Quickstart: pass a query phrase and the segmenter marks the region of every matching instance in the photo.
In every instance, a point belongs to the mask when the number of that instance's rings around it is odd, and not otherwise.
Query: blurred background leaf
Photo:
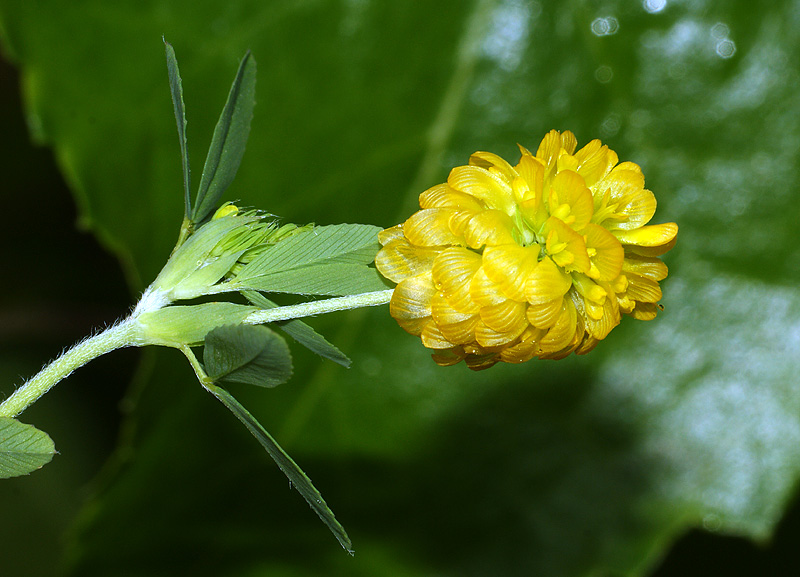
[[[411,214],[418,194],[481,148],[517,160],[516,142],[533,148],[548,129],[571,129],[581,143],[600,137],[625,159],[640,163],[661,205],[655,219],[681,224],[678,247],[665,257],[672,273],[664,284],[666,312],[651,323],[624,322],[588,357],[494,368],[484,373],[436,368],[417,340],[403,333],[382,309],[332,315],[312,324],[354,360],[350,371],[294,346],[296,374],[286,386],[270,391],[233,391],[314,480],[353,539],[357,557],[349,558],[231,415],[203,394],[178,354],[121,352],[79,372],[24,416],[51,434],[63,454],[37,475],[0,486],[0,501],[42,538],[2,535],[4,568],[26,567],[19,559],[34,557],[42,574],[51,574],[62,551],[68,574],[196,575],[641,575],[689,575],[703,572],[797,574],[800,560],[789,544],[798,534],[798,512],[790,513],[772,546],[766,545],[793,498],[800,473],[800,390],[796,385],[800,331],[800,250],[797,243],[800,125],[799,11],[796,2],[710,4],[702,0],[661,0],[551,3],[510,0],[424,3],[316,0],[292,2],[0,2],[0,27],[6,56],[19,67],[27,126],[37,143],[49,145],[78,205],[80,223],[119,259],[131,292],[127,294],[109,256],[64,225],[70,209],[46,153],[25,148],[20,119],[4,109],[10,128],[2,137],[7,223],[2,232],[7,255],[2,358],[3,392],[89,328],[126,313],[127,301],[156,276],[177,236],[182,210],[180,159],[160,35],[173,43],[181,66],[195,179],[238,61],[248,48],[259,62],[256,111],[246,155],[228,195],[294,222],[396,224]],[[76,515],[82,489],[117,439],[116,449]],[[117,436],[114,407],[139,358],[138,376],[121,403],[124,417]],[[60,322],[66,310],[86,313],[57,335],[41,333]],[[5,68],[1,97],[14,103],[13,72]]]

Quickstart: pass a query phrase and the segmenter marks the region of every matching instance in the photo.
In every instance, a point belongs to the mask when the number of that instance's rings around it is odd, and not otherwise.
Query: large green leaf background
[[[78,511],[80,481],[94,473],[117,431],[103,414],[133,376],[130,362],[121,365],[113,381],[86,387],[68,402],[30,411],[31,422],[51,433],[62,453],[49,468],[65,470],[28,496],[62,491],[68,504],[54,510],[67,537],[38,536],[34,522],[0,547],[4,566],[25,567],[24,558],[57,559],[69,575],[431,575],[663,575],[707,572],[709,558],[731,575],[747,567],[734,555],[713,556],[713,541],[685,566],[670,546],[691,528],[767,543],[792,500],[800,475],[800,361],[800,250],[797,243],[800,130],[800,13],[795,2],[752,3],[657,0],[593,2],[312,0],[291,2],[20,2],[1,0],[0,29],[6,56],[19,67],[26,121],[36,141],[49,146],[78,203],[81,221],[119,258],[133,294],[157,274],[177,236],[182,213],[181,165],[160,35],[175,45],[183,77],[194,182],[239,58],[249,48],[258,62],[257,103],[248,149],[229,196],[299,223],[363,222],[388,227],[410,216],[419,192],[440,181],[475,150],[492,150],[516,162],[516,143],[533,148],[550,128],[574,130],[580,143],[600,137],[625,159],[640,163],[660,203],[656,219],[680,223],[679,245],[665,257],[672,273],[664,283],[666,311],[650,324],[627,319],[588,357],[496,367],[476,375],[462,366],[438,368],[417,340],[402,332],[383,308],[314,319],[313,325],[354,359],[349,371],[294,347],[295,377],[278,389],[234,391],[311,476],[352,537],[357,555],[347,556],[244,429],[198,387],[178,353],[146,354],[123,404],[125,414],[116,450]],[[1,232],[6,253],[37,241],[36,201],[4,185],[6,220],[31,222]],[[54,294],[72,270],[49,260],[47,246],[2,275],[17,285],[38,274]],[[36,369],[34,360],[15,364],[13,346],[0,367],[9,380]],[[18,504],[23,478],[0,488],[0,503],[17,502],[16,517],[33,514]],[[14,156],[44,160],[4,143],[8,173],[25,175]],[[121,288],[100,274],[79,278],[100,294]],[[66,452],[58,434],[77,415],[92,423],[67,434]],[[763,568],[776,560],[753,553],[745,541],[732,541],[734,550],[751,552]],[[799,557],[781,557],[782,567],[800,567]],[[72,459],[90,470],[64,469]],[[38,402],[55,404],[58,391]]]

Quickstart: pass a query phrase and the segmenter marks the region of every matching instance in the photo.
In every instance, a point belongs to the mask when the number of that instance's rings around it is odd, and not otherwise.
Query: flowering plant
[[[658,257],[675,244],[676,224],[647,225],[655,210],[655,198],[645,187],[640,168],[632,163],[617,164],[617,155],[595,140],[576,153],[576,138],[569,132],[549,132],[535,155],[523,148],[521,161],[514,167],[491,153],[475,152],[468,166],[454,168],[447,182],[425,191],[420,198],[421,209],[403,224],[384,230],[371,225],[345,224],[326,226],[282,224],[272,215],[220,201],[236,174],[245,149],[254,105],[256,62],[249,53],[243,57],[212,139],[197,192],[192,200],[181,80],[173,48],[165,42],[170,85],[182,157],[185,210],[176,245],[164,266],[127,318],[72,347],[0,403],[0,478],[26,474],[48,463],[56,450],[48,435],[14,418],[74,370],[97,357],[118,348],[157,345],[178,349],[188,360],[201,385],[233,413],[257,439],[348,552],[352,550],[351,540],[310,480],[267,431],[226,389],[227,382],[273,387],[289,380],[293,370],[288,345],[269,324],[326,359],[348,367],[349,358],[299,318],[334,311],[390,303],[390,313],[407,331],[419,336],[440,366],[465,361],[470,369],[485,369],[498,362],[521,362],[534,358],[556,358],[588,352],[618,324],[622,313],[647,321],[655,316],[661,294],[658,284],[668,272]],[[279,307],[265,295],[272,293],[328,298]],[[215,298],[240,294],[248,304]]]

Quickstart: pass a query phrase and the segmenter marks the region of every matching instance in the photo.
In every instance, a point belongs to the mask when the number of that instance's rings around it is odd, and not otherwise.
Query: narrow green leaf
[[[215,381],[235,382],[267,387],[274,387],[287,381],[292,376],[292,361],[289,349],[283,338],[265,326],[241,325],[227,325],[216,328],[205,336],[204,363],[208,375]]]
[[[243,270],[239,273],[238,278],[249,278],[314,264],[328,263],[361,264],[365,265],[373,262],[380,247],[377,236],[381,228],[372,225],[352,224],[340,224],[328,226],[321,226],[300,234],[295,235],[281,242],[255,259]]]
[[[244,153],[249,132],[255,100],[256,62],[248,50],[243,58],[232,86],[225,106],[218,121],[206,159],[191,220],[196,223],[203,221],[217,206],[223,193],[234,179]]]
[[[181,157],[183,170],[184,193],[185,207],[185,218],[189,218],[191,214],[190,183],[190,170],[186,132],[186,121],[182,87],[182,83],[174,50],[171,44],[161,37],[165,45],[168,72],[170,88],[180,144]]]
[[[37,429],[31,425],[22,423],[12,418],[0,417],[0,478],[9,478],[28,474],[40,468],[51,460],[56,451],[52,439],[44,432]]]
[[[205,387],[242,422],[265,449],[284,473],[321,519],[329,528],[345,550],[353,554],[352,543],[344,528],[338,521],[335,516],[309,478],[287,453],[282,449],[266,429],[225,389],[212,384]]]
[[[351,366],[351,361],[343,352],[314,330],[311,326],[299,319],[273,323],[296,341],[318,355],[328,359],[347,368]],[[269,309],[277,307],[277,304],[255,291],[242,291],[243,296],[254,305],[262,309]]]
[[[380,275],[375,268],[362,265],[344,264],[317,264],[283,271],[273,274],[268,274],[244,281],[237,279],[236,283],[241,287],[259,291],[309,295],[343,296],[383,290],[392,287]]]

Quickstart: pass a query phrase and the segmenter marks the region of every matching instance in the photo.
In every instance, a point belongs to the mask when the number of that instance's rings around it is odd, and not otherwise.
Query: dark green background
[[[238,60],[248,47],[258,62],[257,104],[249,146],[230,197],[298,222],[396,224],[412,213],[416,196],[479,148],[517,160],[516,142],[532,148],[550,128],[574,130],[581,144],[596,137],[641,166],[660,203],[655,220],[680,223],[678,246],[664,258],[672,271],[664,286],[666,311],[650,324],[626,319],[590,356],[470,372],[464,367],[438,368],[417,340],[400,331],[384,308],[315,318],[314,325],[354,359],[349,371],[294,347],[296,375],[279,389],[234,391],[309,473],[353,538],[357,556],[349,558],[240,424],[198,387],[190,370],[174,351],[119,351],[82,369],[22,416],[51,434],[61,454],[39,473],[0,484],[0,565],[8,574],[131,575],[587,575],[798,574],[798,513],[791,509],[800,472],[800,389],[796,382],[800,339],[798,157],[800,146],[800,9],[795,2],[594,2],[309,0],[293,2],[57,2],[0,0],[0,34],[7,63],[0,68],[3,280],[0,296],[0,390],[4,395],[69,343],[124,314],[163,264],[177,235],[182,209],[181,169],[160,35],[174,44],[183,74],[194,182]]]

